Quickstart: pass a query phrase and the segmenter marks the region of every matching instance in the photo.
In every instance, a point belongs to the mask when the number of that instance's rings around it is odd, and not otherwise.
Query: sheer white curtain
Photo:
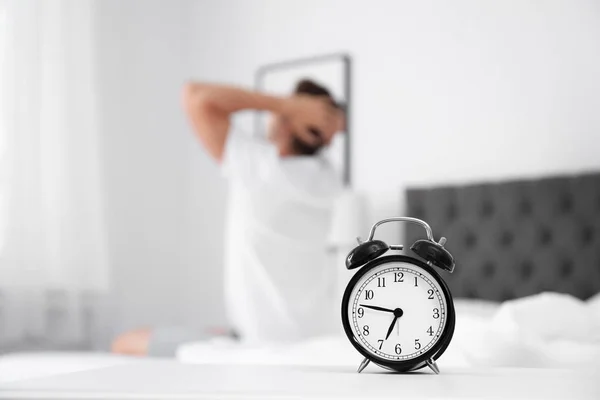
[[[37,347],[89,347],[100,320],[102,297],[108,286],[108,271],[102,212],[101,168],[96,120],[92,10],[93,0],[0,0],[0,12],[3,16],[0,37],[0,93],[0,241],[0,350]]]

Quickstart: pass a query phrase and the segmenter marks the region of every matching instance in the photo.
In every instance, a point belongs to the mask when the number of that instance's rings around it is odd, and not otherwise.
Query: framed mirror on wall
[[[345,112],[345,131],[336,135],[331,145],[325,151],[325,155],[339,172],[346,186],[350,186],[351,182],[351,99],[352,92],[351,87],[351,58],[348,54],[338,53],[284,61],[261,66],[257,71],[255,77],[255,85],[257,90],[266,92],[275,95],[287,96],[293,92],[297,83],[304,79],[309,79],[328,89],[334,98],[337,104]],[[267,113],[256,113],[254,135],[266,135],[267,121]]]

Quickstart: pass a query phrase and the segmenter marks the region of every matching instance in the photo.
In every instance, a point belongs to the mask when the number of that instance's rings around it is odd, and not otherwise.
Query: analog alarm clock
[[[437,375],[439,371],[436,363],[451,341],[455,325],[455,312],[450,290],[440,275],[440,270],[451,274],[456,266],[452,255],[444,248],[446,238],[435,241],[430,226],[422,220],[406,217],[397,217],[379,221],[372,227],[367,241],[358,240],[359,245],[350,252],[346,259],[346,268],[359,269],[349,282],[342,300],[342,321],[345,332],[351,343],[364,358],[358,369],[359,374],[371,362],[385,368],[401,372],[415,371],[428,365]],[[403,245],[388,245],[382,241],[374,239],[375,230],[380,225],[389,222],[402,222],[420,224],[426,232],[426,238],[418,240],[412,245],[408,254],[389,254],[394,251],[403,251]]]

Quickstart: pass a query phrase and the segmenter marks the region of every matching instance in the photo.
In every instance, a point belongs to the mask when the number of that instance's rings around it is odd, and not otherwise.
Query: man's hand
[[[111,348],[112,353],[137,356],[143,356],[147,355],[149,343],[150,342],[151,330],[147,329],[139,329],[120,334],[113,342]]]
[[[341,129],[343,117],[341,111],[334,107],[331,103],[329,98],[304,95],[296,95],[286,99],[282,108],[282,116],[287,119],[294,131],[294,134],[303,142],[309,145],[316,145],[329,143],[334,134]],[[316,136],[311,130],[317,130],[321,136]]]
[[[319,97],[307,95],[298,95],[290,97],[277,97],[232,87],[191,82],[186,85],[183,92],[183,103],[194,131],[209,153],[218,161],[222,160],[226,141],[230,126],[230,117],[232,113],[248,109],[268,111],[281,116],[287,120],[298,139],[310,146],[315,146],[329,143],[335,133],[344,128],[343,113],[333,105],[328,97]],[[318,131],[318,136],[310,131]]]

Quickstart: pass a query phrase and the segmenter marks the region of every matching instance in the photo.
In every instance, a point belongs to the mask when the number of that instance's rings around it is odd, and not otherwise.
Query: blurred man
[[[293,95],[288,97],[277,97],[231,87],[199,83],[187,84],[184,91],[184,107],[196,135],[206,150],[221,166],[230,183],[226,236],[225,271],[225,300],[230,324],[242,340],[251,342],[274,341],[287,341],[334,332],[337,325],[337,314],[333,314],[335,275],[334,266],[328,265],[326,250],[333,200],[342,188],[340,178],[320,152],[342,128],[343,117],[331,95],[326,89],[309,80],[299,82]],[[231,115],[242,110],[262,110],[271,114],[267,138],[249,137],[231,127]],[[150,331],[142,330],[122,335],[113,345],[113,351],[140,355],[148,350],[148,343],[154,340]]]

